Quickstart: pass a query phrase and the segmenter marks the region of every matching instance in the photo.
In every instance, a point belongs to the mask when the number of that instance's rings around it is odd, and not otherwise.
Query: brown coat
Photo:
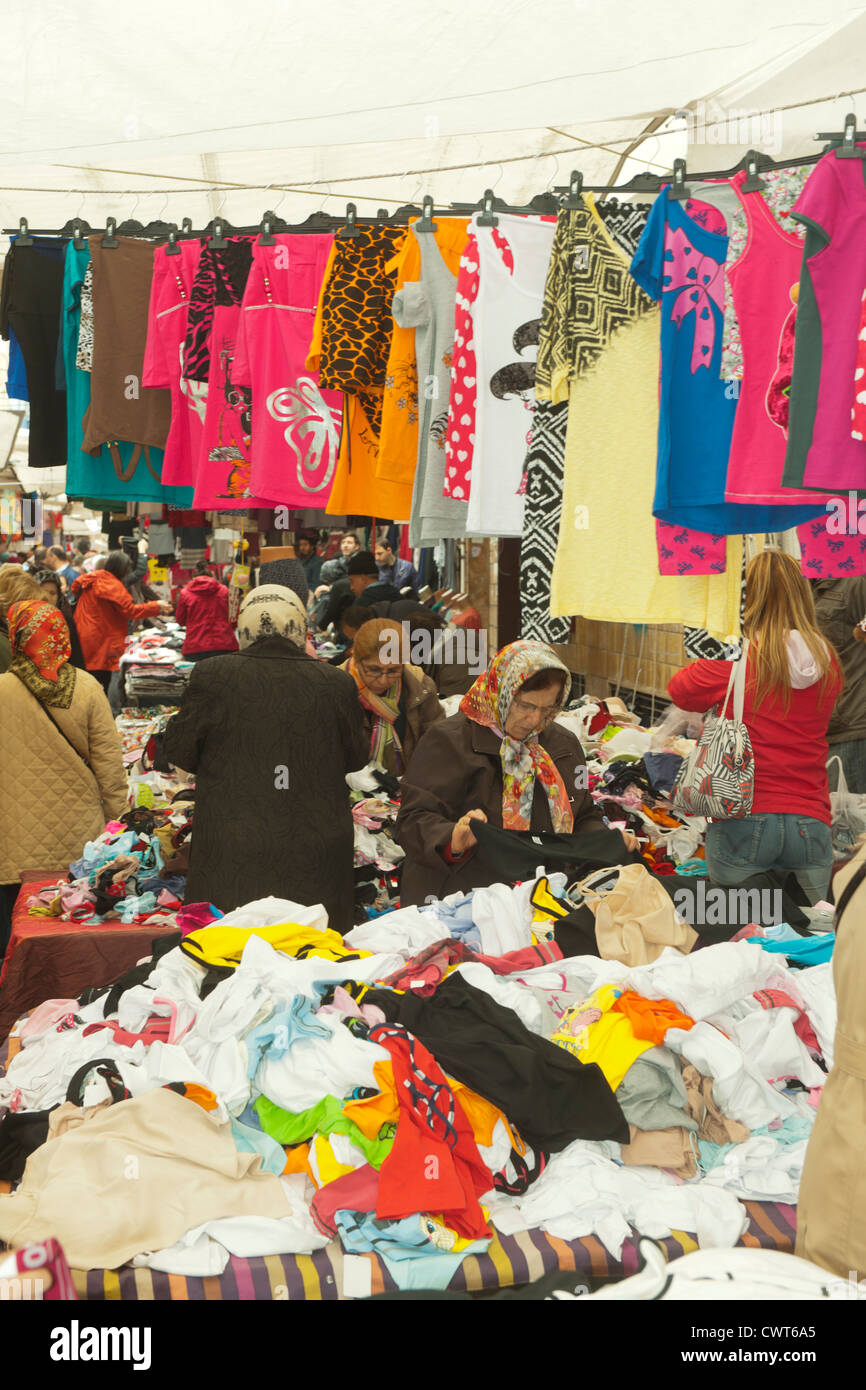
[[[403,689],[402,702],[406,720],[406,726],[402,741],[405,763],[408,764],[422,735],[435,723],[445,718],[445,712],[440,703],[435,683],[416,666],[409,664],[403,664]],[[393,757],[393,744],[389,744],[386,756],[386,771],[396,775],[396,762]],[[368,739],[372,739],[373,714],[362,706]],[[348,672],[350,662],[346,662],[339,668]]]
[[[422,904],[429,895],[441,898],[452,892],[466,892],[501,880],[501,875],[488,868],[476,848],[457,864],[448,865],[440,851],[449,844],[455,823],[470,809],[483,809],[490,824],[501,828],[503,785],[500,740],[494,732],[458,713],[435,724],[422,739],[402,782],[402,802],[395,833],[407,856],[403,866],[401,901],[404,905]],[[551,754],[565,785],[575,818],[575,830],[604,825],[587,790],[576,790],[577,770],[586,766],[580,741],[570,732],[554,723],[542,733],[538,742]],[[530,829],[549,832],[553,829],[548,802],[542,786],[536,784]]]
[[[35,697],[13,673],[0,674],[0,883],[17,883],[21,872],[27,870],[66,873],[71,862],[79,857],[87,841],[101,835],[106,823],[127,810],[127,786],[120,741],[105,693],[95,678],[79,669],[70,708],[51,708],[51,717],[92,766],[93,774],[53,725]]]
[[[796,1254],[827,1269],[844,1280],[853,1269],[859,1282],[866,1278],[866,1189],[864,1185],[864,1147],[866,1143],[866,934],[862,928],[866,903],[866,880],[854,892],[838,923],[832,970],[838,1009],[832,1069],[825,1085],[807,1150],[799,1193]],[[834,875],[833,888],[837,904],[847,883],[866,860],[866,846]]]

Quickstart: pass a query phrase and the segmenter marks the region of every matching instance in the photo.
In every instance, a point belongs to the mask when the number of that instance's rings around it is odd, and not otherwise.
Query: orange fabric
[[[286,1149],[286,1165],[283,1170],[283,1175],[294,1173],[304,1173],[309,1176],[314,1186],[318,1186],[309,1162],[310,1144],[306,1142]]]
[[[377,1061],[372,1068],[380,1091],[378,1095],[350,1102],[343,1106],[343,1114],[354,1122],[368,1139],[375,1139],[384,1124],[396,1123],[399,1117],[399,1106],[392,1062]],[[486,1147],[492,1143],[493,1132],[499,1119],[503,1120],[514,1148],[522,1153],[526,1147],[512,1129],[504,1114],[491,1103],[455,1079],[447,1077],[448,1082],[470,1125],[477,1144]]]
[[[376,472],[377,479],[412,487],[417,466],[419,413],[417,367],[415,349],[415,328],[402,327],[395,322],[390,347],[385,385]],[[436,217],[435,241],[449,270],[456,277],[468,234],[468,219]],[[396,269],[396,287],[398,291],[408,282],[417,281],[421,275],[421,257],[418,239],[413,233],[407,237],[403,246],[388,266]]]
[[[127,637],[130,622],[157,615],[161,609],[158,601],[136,604],[122,582],[106,570],[99,570],[79,576],[73,583],[73,593],[79,595],[74,617],[87,670],[117,670]]]
[[[671,1000],[649,1000],[632,991],[626,991],[614,1002],[611,1012],[621,1012],[630,1021],[635,1038],[659,1045],[664,1043],[667,1031],[672,1028],[690,1030],[694,1025],[694,1020],[682,1013]]]
[[[339,452],[332,489],[325,510],[330,515],[364,515],[389,517],[397,521],[409,520],[413,478],[398,484],[376,478],[378,442],[368,422],[362,406],[356,397],[344,394],[344,413]],[[307,370],[318,372],[320,365],[323,335],[323,309],[325,293],[334,265],[335,249],[332,245],[314,318],[312,338],[306,361]]]
[[[659,808],[652,808],[643,803],[641,810],[645,814],[656,823],[662,826],[674,828],[682,825],[682,821]]]
[[[211,1111],[217,1109],[219,1103],[213,1091],[196,1083],[185,1083],[185,1097],[197,1104],[206,1111]]]

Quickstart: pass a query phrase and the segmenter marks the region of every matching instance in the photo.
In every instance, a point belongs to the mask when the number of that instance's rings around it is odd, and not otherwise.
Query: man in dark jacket
[[[357,604],[368,606],[383,602],[392,602],[406,596],[392,584],[380,581],[378,569],[374,556],[368,551],[360,551],[348,561],[348,582]]]
[[[385,540],[377,542],[375,549],[375,559],[377,564],[379,579],[383,582],[392,584],[399,589],[409,586],[416,591],[420,587],[417,572],[410,561],[396,556],[391,545]]]
[[[306,613],[291,590],[262,585],[245,599],[238,617],[239,653],[202,661],[194,669],[179,711],[166,727],[164,753],[175,766],[196,774],[195,813],[186,901],[210,901],[225,912],[270,894],[306,905],[325,904],[331,929],[346,932],[354,923],[354,829],[345,775],[366,765],[369,749],[355,683],[345,672],[305,655]]]
[[[866,643],[855,640],[853,629],[866,615],[866,577],[818,579],[812,582],[819,627],[840,656],[845,684],[832,713],[827,734],[830,756],[839,755],[849,791],[859,794],[866,793]],[[830,788],[837,785],[835,768],[830,768]]]

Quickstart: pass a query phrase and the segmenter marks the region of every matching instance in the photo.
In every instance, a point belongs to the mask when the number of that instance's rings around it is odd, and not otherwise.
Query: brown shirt
[[[93,273],[93,300],[94,334],[91,380],[91,401],[83,421],[83,450],[97,454],[103,444],[113,441],[125,441],[163,449],[171,422],[170,391],[142,386],[142,379],[154,250],[152,242],[119,236],[116,249],[102,249],[103,234],[88,237]]]
[[[469,810],[482,809],[491,825],[502,827],[503,784],[500,740],[494,732],[459,713],[437,723],[422,737],[402,781],[402,804],[396,825],[396,837],[406,852],[401,885],[402,905],[422,904],[428,896],[444,897],[451,892],[466,891],[500,881],[503,875],[486,864],[477,846],[453,865],[446,862],[441,851],[449,845],[455,823]],[[586,767],[580,740],[555,722],[540,735],[539,742],[552,758],[564,782],[574,814],[575,830],[605,827],[587,790],[577,790],[578,770]],[[542,786],[536,781],[530,830],[550,832],[553,828],[547,798]]]

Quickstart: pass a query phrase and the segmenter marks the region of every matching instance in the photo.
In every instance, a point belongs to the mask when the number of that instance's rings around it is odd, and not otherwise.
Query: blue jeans
[[[785,813],[764,813],[743,818],[714,822],[708,826],[705,849],[708,873],[711,880],[721,886],[741,884],[750,875],[777,870],[795,872],[812,904],[826,897],[829,887],[833,858],[830,827],[823,822],[811,817]]]

